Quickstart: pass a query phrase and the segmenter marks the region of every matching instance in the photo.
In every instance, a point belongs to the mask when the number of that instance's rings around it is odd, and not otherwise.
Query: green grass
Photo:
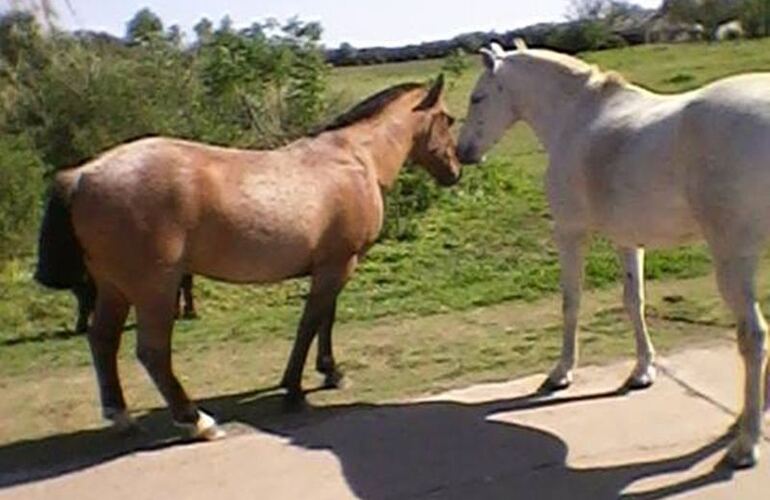
[[[510,300],[533,301],[557,290],[558,262],[550,237],[551,226],[542,187],[546,156],[529,129],[519,125],[499,143],[484,166],[469,169],[460,187],[442,192],[436,202],[416,219],[416,238],[405,241],[386,241],[375,246],[340,299],[339,323],[365,324],[383,316],[393,319],[469,309]],[[20,376],[87,365],[90,360],[83,338],[64,335],[74,321],[74,306],[69,294],[46,292],[31,283],[31,259],[8,264],[0,273],[0,377]],[[266,287],[230,286],[198,279],[196,290],[203,321],[179,323],[175,340],[178,351],[198,352],[216,344],[242,345],[245,350],[259,350],[272,340],[286,342],[293,337],[306,287],[303,281]],[[588,54],[584,57],[606,69],[615,69],[645,87],[664,92],[684,91],[724,75],[751,70],[770,70],[770,41],[706,45],[646,46]],[[422,61],[369,67],[334,69],[330,85],[344,100],[352,101],[391,84],[412,80],[424,81],[438,74],[442,61]],[[696,247],[651,254],[646,275],[654,280],[702,276],[710,267],[704,248]],[[587,285],[590,289],[615,283],[618,271],[614,250],[605,242],[597,241],[588,260]],[[475,58],[472,67],[450,85],[448,103],[454,114],[462,117],[478,68]],[[517,349],[505,352],[515,360]],[[427,353],[403,355],[410,359]]]

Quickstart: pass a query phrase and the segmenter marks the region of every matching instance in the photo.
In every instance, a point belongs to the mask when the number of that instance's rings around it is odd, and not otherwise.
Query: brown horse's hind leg
[[[125,297],[112,286],[102,283],[98,287],[93,324],[88,332],[88,338],[98,382],[104,418],[114,422],[117,427],[124,429],[132,426],[133,422],[128,415],[118,373],[116,356],[120,346],[122,330],[129,310],[129,304]]]
[[[166,401],[177,424],[189,430],[193,437],[207,439],[215,439],[224,435],[211,417],[198,410],[189,398],[173,372],[171,354],[171,341],[175,309],[175,294],[172,287],[168,293],[137,302],[136,306],[138,323],[137,346],[137,356],[147,371]]]

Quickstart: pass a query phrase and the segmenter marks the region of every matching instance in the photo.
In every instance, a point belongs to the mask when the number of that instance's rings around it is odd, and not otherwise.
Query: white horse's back
[[[618,244],[632,246],[664,247],[684,243],[710,234],[710,225],[721,225],[725,220],[715,221],[714,211],[745,217],[749,213],[753,213],[754,238],[770,232],[770,130],[770,74],[752,74],[719,81],[700,90],[675,96],[661,96],[631,88],[616,92],[596,115],[591,125],[575,133],[577,138],[552,158],[560,165],[550,173],[552,187],[549,196],[554,206],[567,196],[562,191],[574,191],[576,186],[560,178],[569,175],[572,179],[577,172],[584,180],[582,197],[586,205],[577,211],[574,206],[564,206],[562,218],[584,217],[582,223],[605,234]]]

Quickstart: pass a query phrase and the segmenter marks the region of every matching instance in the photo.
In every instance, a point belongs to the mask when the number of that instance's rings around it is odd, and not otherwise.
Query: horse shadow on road
[[[543,398],[536,395],[472,404],[444,401],[436,401],[395,404],[357,404],[310,408],[298,414],[283,415],[281,394],[257,391],[204,400],[201,405],[231,427],[242,431],[245,426],[286,438],[292,445],[315,450],[326,450],[334,454],[341,464],[346,481],[354,494],[365,499],[398,498],[564,498],[579,499],[640,498],[651,499],[691,490],[731,478],[733,473],[721,464],[703,476],[644,493],[622,495],[623,490],[636,480],[685,470],[722,449],[728,440],[726,435],[688,453],[660,460],[594,468],[573,468],[567,465],[568,444],[554,434],[532,427],[490,420],[495,414],[596,399],[627,397],[622,390],[574,397]],[[15,443],[0,447],[0,488],[37,481],[88,468],[139,451],[184,445],[189,442],[179,439],[166,411],[156,410],[139,419],[145,433],[132,437],[119,436],[109,430],[91,430]],[[255,474],[260,460],[255,459]]]

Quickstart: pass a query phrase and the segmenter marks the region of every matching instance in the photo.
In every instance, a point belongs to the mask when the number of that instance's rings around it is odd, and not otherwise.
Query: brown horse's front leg
[[[323,368],[330,368],[333,374],[337,374],[331,348],[331,333],[335,317],[337,297],[355,268],[358,260],[357,256],[352,256],[340,265],[328,265],[317,270],[312,277],[311,289],[300,322],[297,335],[281,384],[287,391],[287,404],[291,410],[302,404],[304,397],[301,387],[302,374],[309,349],[315,335],[321,330],[321,338],[319,342],[319,360],[324,359],[327,363]]]
[[[344,374],[337,368],[333,353],[332,340],[332,331],[336,313],[336,299],[329,313],[322,322],[318,332],[318,347],[316,363],[316,370],[325,376],[324,383],[324,388],[335,389],[340,387]]]
[[[304,309],[297,334],[281,384],[287,391],[286,402],[290,409],[295,409],[303,403],[304,395],[301,386],[302,374],[310,346],[317,331],[322,321],[334,304],[336,291],[333,296],[327,291],[311,290]]]
[[[290,408],[300,405],[305,398],[301,388],[302,374],[310,346],[316,333],[320,330],[322,337],[319,341],[319,357],[331,362],[323,367],[330,367],[332,373],[336,373],[333,357],[331,355],[331,335],[335,314],[337,297],[355,267],[357,260],[354,256],[341,265],[337,266],[326,266],[313,274],[311,288],[300,322],[297,335],[281,384],[287,391],[287,402]]]

